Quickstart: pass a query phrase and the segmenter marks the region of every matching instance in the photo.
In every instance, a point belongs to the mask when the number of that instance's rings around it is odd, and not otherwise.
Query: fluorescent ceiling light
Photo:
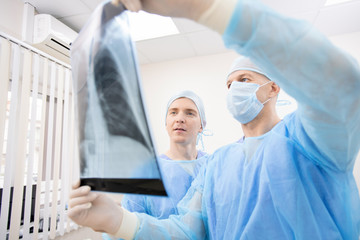
[[[151,14],[141,11],[137,13],[132,12],[128,12],[130,27],[131,34],[134,41],[138,41],[148,39],[156,38],[171,35],[178,34],[179,32],[173,21],[170,17],[163,17],[155,14]]]
[[[339,4],[352,1],[353,0],[327,0],[324,6],[327,6]]]

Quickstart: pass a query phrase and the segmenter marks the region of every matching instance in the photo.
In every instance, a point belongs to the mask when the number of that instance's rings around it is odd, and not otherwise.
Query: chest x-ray
[[[71,60],[73,75],[77,117],[80,161],[80,175],[81,185],[90,185],[93,190],[128,193],[136,193],[158,195],[166,195],[161,178],[156,158],[156,152],[153,144],[141,91],[141,83],[138,72],[134,46],[129,33],[127,14],[122,5],[115,7],[108,1],[97,8],[86,25],[81,31],[71,50]]]

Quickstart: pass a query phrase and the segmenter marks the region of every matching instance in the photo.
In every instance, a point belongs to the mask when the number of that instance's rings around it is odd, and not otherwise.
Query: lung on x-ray
[[[90,185],[93,190],[128,193],[134,193],[158,195],[166,195],[157,162],[156,154],[147,118],[146,110],[142,96],[141,83],[138,72],[134,45],[129,34],[127,14],[123,6],[114,6],[109,2],[102,4],[96,9],[72,46],[71,53],[71,62],[73,74],[78,130],[80,166],[80,175],[81,185]]]

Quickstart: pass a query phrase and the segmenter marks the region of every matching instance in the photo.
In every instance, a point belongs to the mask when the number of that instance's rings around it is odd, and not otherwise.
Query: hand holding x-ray
[[[122,222],[122,218],[123,212],[122,208],[110,198],[106,194],[102,193],[91,192],[89,187],[85,186],[79,187],[79,182],[73,186],[73,189],[70,194],[69,207],[68,216],[75,222],[79,225],[84,226],[90,227],[96,231],[103,232],[111,233],[115,233],[118,229]]]

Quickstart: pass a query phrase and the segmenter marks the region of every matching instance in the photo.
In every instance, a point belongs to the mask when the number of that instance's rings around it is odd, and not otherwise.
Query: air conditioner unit
[[[48,14],[38,14],[34,16],[34,23],[33,46],[58,59],[67,63],[70,63],[70,47],[72,42],[74,41],[78,34],[73,30],[58,20],[54,17]]]

